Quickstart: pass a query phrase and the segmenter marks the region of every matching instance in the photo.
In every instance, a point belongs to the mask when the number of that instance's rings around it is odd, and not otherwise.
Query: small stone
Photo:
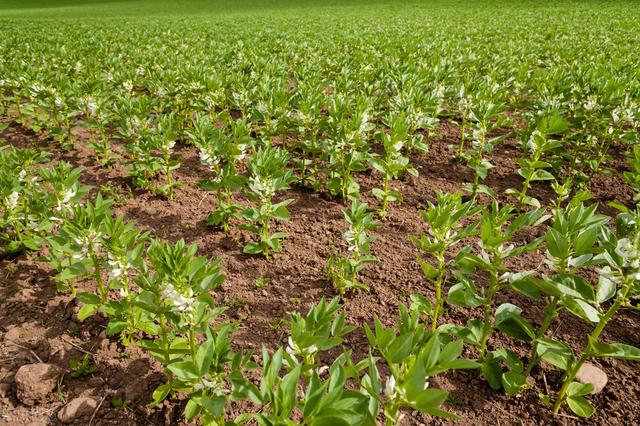
[[[19,400],[26,405],[33,405],[40,400],[44,399],[53,391],[62,372],[60,368],[51,364],[38,363],[24,365],[19,368],[14,378],[16,387],[16,395]]]
[[[605,372],[598,367],[592,364],[588,363],[584,363],[579,370],[574,379],[579,383],[586,384],[590,383],[594,385],[594,389],[592,394],[596,394],[600,393],[608,382],[608,378]]]
[[[97,408],[99,403],[95,398],[89,397],[79,397],[73,399],[68,403],[58,412],[57,417],[60,422],[65,424],[78,422],[82,418],[89,418]]]

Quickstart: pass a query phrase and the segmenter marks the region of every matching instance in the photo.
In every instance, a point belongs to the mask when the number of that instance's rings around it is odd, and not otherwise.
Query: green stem
[[[164,314],[159,314],[160,331],[161,335],[163,350],[164,348],[164,353],[165,365],[169,365],[170,363],[169,341],[168,340],[168,331]]]
[[[461,132],[461,140],[459,148],[459,158],[462,158],[463,156],[463,152],[465,140],[465,131],[466,121],[464,120],[462,121]]]
[[[190,326],[188,334],[191,354],[192,359],[195,364],[196,362],[196,357],[197,353],[196,344],[195,333],[192,326]]]
[[[269,218],[266,214],[262,219],[263,223],[263,228],[262,226],[263,236],[262,234],[263,243],[269,239]],[[269,258],[269,247],[265,243],[264,247],[263,252],[267,261]],[[267,207],[268,205],[267,211],[271,211],[271,198],[270,196],[267,200]]]
[[[443,307],[442,286],[444,278],[445,273],[444,264],[444,252],[440,252],[437,257],[438,265],[438,275],[434,284],[436,293],[436,304],[435,309],[433,313],[432,319],[431,330],[435,332],[437,325],[438,320]]]
[[[97,283],[98,291],[100,294],[101,302],[106,304],[108,296],[108,290],[105,285],[102,279],[101,274],[100,264],[98,258],[94,255],[93,247],[90,251],[90,256],[92,260],[94,267],[94,276]]]
[[[167,183],[169,187],[169,191],[168,196],[169,200],[173,200],[173,195],[172,174],[170,164],[170,156],[169,152],[165,149],[164,156],[165,167],[167,178]]]
[[[479,358],[482,362],[486,354],[487,345],[488,339],[493,329],[491,314],[492,311],[493,299],[499,288],[499,283],[496,271],[494,269],[490,274],[488,291],[483,301],[484,314],[482,335],[479,346]]]
[[[553,321],[559,312],[558,305],[560,300],[554,297],[552,301],[545,309],[545,316],[541,326],[536,333],[535,342],[531,351],[528,364],[524,373],[525,378],[529,376],[532,370],[539,362],[539,357],[537,353],[538,344],[538,340],[543,337]]]

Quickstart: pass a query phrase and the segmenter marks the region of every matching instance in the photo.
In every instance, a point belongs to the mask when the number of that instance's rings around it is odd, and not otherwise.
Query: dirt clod
[[[26,405],[33,405],[39,401],[45,399],[54,389],[59,378],[62,373],[61,369],[55,365],[42,363],[24,365],[19,368],[15,376],[16,395],[19,400]]]
[[[67,404],[58,412],[57,417],[60,422],[66,424],[77,422],[84,418],[89,419],[89,418],[97,408],[99,402],[97,399],[90,397],[80,397],[72,400]]]

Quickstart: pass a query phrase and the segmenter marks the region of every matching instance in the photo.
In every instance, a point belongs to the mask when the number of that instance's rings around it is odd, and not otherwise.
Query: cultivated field
[[[399,1],[183,0],[77,1],[7,0],[0,2],[0,424],[407,425],[432,424],[640,424],[638,368],[640,357],[640,1]]]

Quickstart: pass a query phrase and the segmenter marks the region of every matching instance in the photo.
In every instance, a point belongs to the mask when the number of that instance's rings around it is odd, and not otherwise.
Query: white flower
[[[91,253],[96,253],[100,247],[100,243],[99,238],[101,237],[101,233],[97,233],[92,230],[88,235],[80,237],[74,237],[75,243],[80,246],[80,251],[76,251],[72,256],[73,259],[80,260],[88,258]]]
[[[527,143],[527,147],[531,152],[536,151],[537,147],[537,145],[535,142],[537,133],[538,135],[540,131],[536,130],[530,135],[530,137]]]
[[[66,190],[62,201],[65,203],[68,203],[77,193],[77,189],[75,186]]]
[[[97,105],[96,101],[92,98],[88,98],[86,102],[86,106],[89,112],[90,116],[95,116],[95,115],[97,111]]]
[[[295,358],[295,355],[301,355],[303,356],[312,355],[318,352],[318,348],[316,345],[312,345],[306,348],[300,348],[293,340],[292,336],[288,336],[288,345],[285,351],[290,355]]]
[[[194,308],[195,301],[192,289],[188,289],[186,294],[182,294],[177,291],[171,283],[167,283],[161,293],[165,300],[167,302],[179,312],[192,312]]]
[[[74,185],[74,187],[67,189],[64,193],[61,200],[60,198],[58,201],[58,206],[53,210],[57,211],[61,211],[69,207],[69,203],[72,198],[77,194],[77,189]]]
[[[14,210],[17,208],[19,197],[19,193],[16,191],[14,191],[7,197],[6,202],[8,210]]]
[[[165,150],[169,150],[173,149],[176,143],[175,141],[167,141],[164,146]]]
[[[133,90],[133,84],[129,81],[125,81],[123,84],[123,86],[126,90],[131,91]]]
[[[58,108],[62,108],[64,104],[62,98],[58,96],[56,96],[54,102],[55,106]]]
[[[503,272],[505,273],[501,274],[498,280],[502,283],[506,283],[508,282],[510,277],[512,274],[509,272]]]
[[[119,279],[123,276],[126,276],[127,272],[127,266],[121,260],[116,259],[114,260],[108,260],[107,263],[111,269],[109,273],[110,278],[115,280]]]
[[[588,101],[587,102],[583,104],[584,109],[589,111],[594,109],[597,105],[597,101],[596,101],[595,97],[590,97]]]
[[[395,388],[396,382],[395,377],[392,375],[387,378],[387,380],[385,386],[385,395],[391,399],[393,399],[395,396],[396,389]]]
[[[202,390],[207,389],[211,390],[212,394],[216,396],[223,396],[230,391],[224,388],[224,383],[214,378],[210,378],[206,376],[201,377],[200,382],[194,385],[195,390]]]
[[[23,169],[19,172],[18,177],[18,181],[20,182],[24,182],[24,180],[27,174],[26,170]]]
[[[239,144],[237,147],[239,151],[239,152],[236,156],[235,154],[235,159],[236,161],[240,161],[244,159],[246,155],[246,151],[247,145],[245,144]]]
[[[251,178],[251,183],[253,187],[254,191],[261,195],[262,198],[267,198],[273,195],[275,191],[272,184],[272,180],[269,178],[263,178],[259,176],[255,176]]]

